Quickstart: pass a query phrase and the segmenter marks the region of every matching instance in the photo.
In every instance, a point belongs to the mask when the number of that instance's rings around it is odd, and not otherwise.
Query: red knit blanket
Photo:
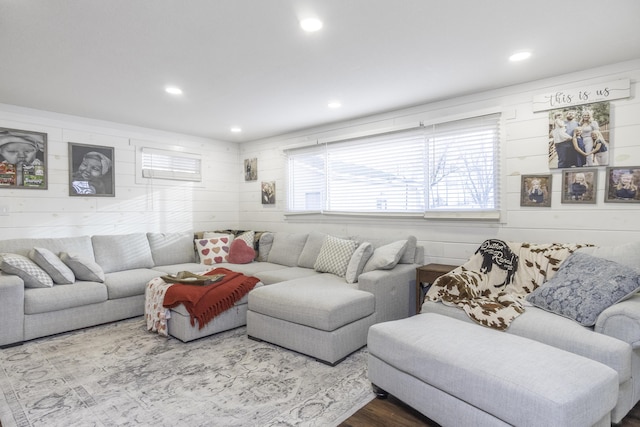
[[[163,306],[167,308],[173,308],[182,303],[190,314],[191,325],[194,326],[197,318],[200,330],[216,316],[232,307],[237,301],[241,299],[252,289],[259,280],[258,278],[246,276],[241,273],[231,271],[225,268],[217,268],[204,274],[208,275],[225,274],[224,278],[218,282],[205,286],[201,286],[182,284],[175,284],[167,289],[164,299]]]

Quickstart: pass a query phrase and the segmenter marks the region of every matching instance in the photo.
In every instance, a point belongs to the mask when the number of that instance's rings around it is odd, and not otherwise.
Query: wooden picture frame
[[[595,204],[597,192],[597,168],[573,168],[562,171],[562,186],[561,203],[588,204]]]
[[[610,167],[606,168],[606,177],[605,202],[624,203],[640,203],[640,166],[634,166],[630,167]]]
[[[268,205],[275,204],[276,190],[276,181],[271,181],[265,182],[264,180],[261,184],[261,199],[263,205]]]
[[[521,180],[521,189],[520,206],[527,207],[551,207],[551,201],[552,179],[552,174],[547,174],[543,175],[522,175]]]
[[[115,197],[114,151],[114,147],[99,146],[75,143],[69,142],[69,196],[97,197]]]
[[[47,140],[47,133],[0,127],[0,188],[21,189],[48,189]]]
[[[257,158],[253,158],[249,159],[244,159],[244,177],[245,181],[255,181],[258,179],[257,162]]]

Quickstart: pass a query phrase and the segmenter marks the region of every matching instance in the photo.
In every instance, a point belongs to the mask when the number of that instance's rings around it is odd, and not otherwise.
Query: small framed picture
[[[605,202],[636,203],[640,203],[640,192],[638,188],[640,184],[640,166],[636,167],[608,167],[606,170],[606,178],[607,178],[605,194]]]
[[[275,181],[271,181],[267,182],[261,182],[261,196],[262,204],[275,204],[276,189],[276,185]]]
[[[596,204],[597,176],[597,168],[583,168],[579,169],[574,168],[562,171],[563,183],[561,201],[563,203],[592,204]]]
[[[0,128],[0,188],[23,189],[47,189],[47,133],[5,128]]]
[[[551,193],[552,175],[548,174],[549,175],[522,175],[521,180],[521,197],[520,206],[541,207],[551,207]]]
[[[111,197],[115,196],[114,152],[114,147],[109,147],[81,144],[69,142],[69,196],[76,196],[105,197]]]
[[[245,181],[256,181],[258,177],[257,174],[257,158],[253,158],[251,159],[245,159],[244,162],[244,173]]]

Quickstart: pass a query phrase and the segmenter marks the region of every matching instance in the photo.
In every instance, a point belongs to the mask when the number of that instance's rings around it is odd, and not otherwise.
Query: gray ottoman
[[[610,412],[616,404],[618,390],[617,372],[598,362],[528,339],[431,313],[427,313],[400,320],[376,324],[370,328],[368,336],[369,365],[368,372],[371,382],[383,392],[388,392],[443,426],[556,426],[561,427],[610,426]]]
[[[250,338],[266,341],[310,356],[322,362],[333,365],[338,363],[351,353],[366,345],[368,329],[375,322],[375,298],[373,294],[350,287],[343,279],[330,280],[319,275],[299,280],[286,281],[252,290],[249,295],[247,318],[247,333]]]

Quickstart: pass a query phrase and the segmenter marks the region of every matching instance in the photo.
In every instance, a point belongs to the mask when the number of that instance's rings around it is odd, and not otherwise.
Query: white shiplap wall
[[[516,241],[541,242],[585,242],[601,245],[611,245],[640,240],[640,204],[604,203],[605,173],[604,167],[599,168],[597,204],[561,204],[561,172],[556,169],[551,170],[553,177],[552,208],[519,207],[521,174],[550,174],[547,158],[547,112],[534,113],[531,105],[534,95],[621,79],[631,79],[631,98],[611,101],[612,131],[611,166],[640,166],[640,102],[636,97],[640,75],[640,59],[600,68],[410,108],[297,132],[278,137],[241,144],[240,158],[258,158],[258,182],[240,182],[239,220],[243,228],[291,232],[315,230],[343,236],[355,235],[393,237],[414,234],[426,250],[426,262],[461,263],[469,257],[484,239],[493,238]],[[327,138],[399,126],[420,121],[432,122],[437,119],[477,113],[488,109],[498,109],[504,116],[501,171],[503,215],[501,223],[489,222],[413,219],[387,219],[351,216],[284,216],[285,203],[286,166],[283,148]],[[276,181],[276,205],[260,205],[260,181]]]
[[[169,232],[205,230],[238,226],[238,184],[242,173],[238,163],[239,149],[237,144],[125,125],[45,112],[0,104],[0,127],[46,132],[48,136],[48,190],[0,188],[0,207],[8,207],[9,214],[0,218],[0,239],[27,237],[53,237],[157,231]],[[69,173],[68,142],[114,147],[115,193],[115,197],[70,197],[68,191]],[[142,184],[136,183],[136,152],[133,143],[144,141],[157,147],[183,147],[185,152],[202,153],[203,183],[196,183],[158,180]]]

